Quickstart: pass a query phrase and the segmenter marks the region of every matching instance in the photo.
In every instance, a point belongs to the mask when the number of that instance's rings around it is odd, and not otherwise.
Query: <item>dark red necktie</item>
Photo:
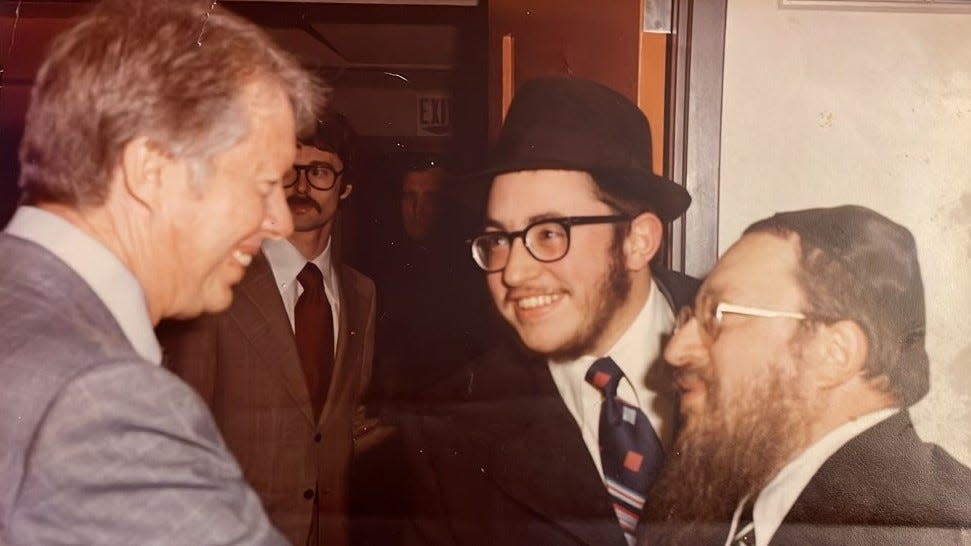
[[[303,292],[298,299],[294,310],[295,334],[297,347],[311,399],[315,419],[319,419],[326,397],[333,371],[334,351],[333,318],[330,304],[325,292],[322,273],[313,263],[308,262],[296,277],[303,288]]]

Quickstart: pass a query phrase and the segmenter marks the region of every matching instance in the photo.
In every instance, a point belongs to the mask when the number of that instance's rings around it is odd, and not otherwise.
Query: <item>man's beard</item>
[[[608,323],[626,301],[631,291],[632,281],[626,270],[625,263],[625,258],[622,247],[622,237],[615,234],[614,240],[609,251],[610,264],[605,274],[601,279],[596,292],[599,296],[599,303],[595,309],[592,317],[584,324],[571,340],[546,356],[555,361],[566,361],[575,360],[584,355],[592,353]]]
[[[740,501],[747,495],[754,497],[787,462],[807,445],[814,402],[797,375],[803,363],[794,349],[792,362],[773,362],[768,373],[771,377],[754,377],[745,390],[725,401],[717,377],[703,373],[711,369],[697,371],[705,382],[709,404],[700,414],[690,416],[649,495],[644,516],[654,538],[651,544],[700,544],[713,530],[722,533],[719,540],[724,541],[732,516]]]

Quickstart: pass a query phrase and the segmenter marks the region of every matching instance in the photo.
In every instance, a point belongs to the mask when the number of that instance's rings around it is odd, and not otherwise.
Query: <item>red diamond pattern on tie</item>
[[[330,304],[325,291],[322,274],[315,264],[308,262],[296,277],[303,288],[303,292],[298,299],[294,310],[295,338],[311,401],[314,420],[319,419],[333,372],[334,352],[333,318]]]
[[[632,451],[628,451],[625,457],[624,462],[624,467],[635,473],[639,471],[643,461],[643,455],[639,453]]]
[[[599,389],[603,389],[607,384],[610,380],[610,375],[604,372],[599,371],[594,374],[592,383]]]

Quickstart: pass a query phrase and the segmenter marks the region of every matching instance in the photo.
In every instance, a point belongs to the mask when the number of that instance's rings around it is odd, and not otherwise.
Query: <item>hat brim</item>
[[[484,211],[493,180],[498,175],[522,171],[545,170],[562,170],[581,171],[590,173],[604,189],[621,198],[647,202],[663,222],[670,222],[681,216],[687,209],[691,202],[691,197],[684,187],[666,178],[641,169],[617,169],[597,168],[568,161],[527,159],[496,163],[484,169],[459,176],[457,182],[458,200],[469,209],[481,215]]]

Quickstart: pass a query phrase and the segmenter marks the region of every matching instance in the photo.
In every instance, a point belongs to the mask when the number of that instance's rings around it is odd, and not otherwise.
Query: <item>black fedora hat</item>
[[[493,178],[500,174],[519,171],[547,169],[584,171],[590,173],[604,190],[619,198],[645,202],[665,222],[678,218],[689,206],[691,197],[683,187],[654,173],[652,162],[652,142],[648,120],[642,111],[623,95],[596,82],[575,77],[554,76],[533,79],[524,83],[514,96],[498,139],[485,169],[469,175],[472,179],[467,196],[481,205],[485,202]]]

